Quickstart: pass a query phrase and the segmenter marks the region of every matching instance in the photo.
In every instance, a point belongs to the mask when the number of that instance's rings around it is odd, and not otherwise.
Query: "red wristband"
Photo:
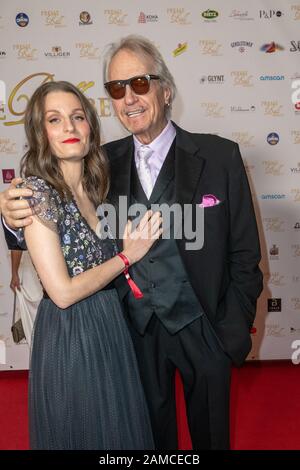
[[[123,272],[131,290],[135,298],[140,299],[138,298],[143,298],[143,294],[141,291],[132,279],[128,271],[128,269],[130,265],[130,263],[127,257],[122,253],[118,253],[117,256],[119,256],[121,258],[125,265]]]

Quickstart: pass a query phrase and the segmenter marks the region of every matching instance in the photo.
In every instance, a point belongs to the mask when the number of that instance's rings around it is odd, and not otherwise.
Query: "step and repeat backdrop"
[[[25,108],[29,98],[37,86],[46,81],[61,79],[71,81],[83,91],[93,103],[101,120],[103,142],[120,138],[126,134],[114,115],[111,103],[103,88],[102,60],[106,44],[133,32],[146,36],[159,48],[175,78],[178,89],[178,95],[174,104],[172,119],[189,131],[220,134],[239,143],[250,183],[259,227],[263,257],[261,267],[264,273],[264,290],[259,300],[257,316],[252,332],[253,348],[248,360],[267,359],[290,359],[297,354],[300,343],[300,61],[300,0],[251,1],[155,0],[149,2],[142,0],[119,1],[115,0],[25,1],[11,0],[0,5],[0,190],[7,188],[12,177],[19,174],[19,162],[26,149],[23,122]],[[1,230],[0,238],[0,370],[28,368],[29,349],[27,344],[14,345],[10,332],[13,306],[13,294],[9,287],[11,276],[10,256]]]

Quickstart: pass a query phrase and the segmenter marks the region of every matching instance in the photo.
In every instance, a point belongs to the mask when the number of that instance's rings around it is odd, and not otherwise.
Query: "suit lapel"
[[[204,160],[201,156],[199,146],[195,144],[191,137],[193,135],[181,129],[173,123],[176,129],[176,139],[175,162],[175,180],[176,202],[183,204],[190,204],[195,198],[197,189],[199,189],[200,179],[204,166]]]

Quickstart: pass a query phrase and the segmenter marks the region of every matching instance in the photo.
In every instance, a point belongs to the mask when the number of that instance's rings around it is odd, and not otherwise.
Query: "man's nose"
[[[129,84],[126,84],[125,87],[125,97],[124,95],[125,104],[128,105],[135,103],[138,99],[138,98],[134,92],[133,91]]]

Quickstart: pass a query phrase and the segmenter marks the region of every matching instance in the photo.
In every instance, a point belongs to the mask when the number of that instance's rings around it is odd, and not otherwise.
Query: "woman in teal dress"
[[[30,203],[34,213],[32,224],[25,228],[25,238],[29,252],[44,289],[44,296],[39,306],[34,329],[30,368],[29,393],[30,444],[32,449],[154,449],[149,417],[135,355],[118,296],[112,282],[117,276],[122,275],[126,263],[133,264],[144,256],[161,233],[161,221],[159,215],[148,212],[134,231],[127,224],[124,239],[124,249],[120,256],[103,212],[100,221],[95,212],[105,200],[109,183],[106,159],[100,149],[100,133],[96,112],[86,97],[68,82],[52,82],[41,85],[35,92],[28,105],[25,118],[25,127],[29,148],[22,161],[24,184],[34,191]],[[102,237],[98,236],[100,222]]]

